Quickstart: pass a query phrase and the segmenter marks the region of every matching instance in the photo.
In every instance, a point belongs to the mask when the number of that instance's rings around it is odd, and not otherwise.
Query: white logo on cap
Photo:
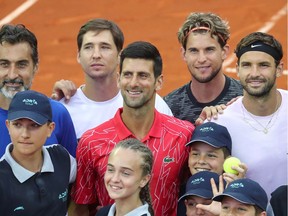
[[[36,100],[34,99],[23,99],[23,101],[22,102],[26,104],[24,105],[37,105],[38,104]]]
[[[200,184],[201,182],[205,182],[205,180],[201,177],[196,179],[195,179],[190,182],[193,184]]]
[[[255,48],[263,45],[260,44],[256,45],[255,44],[254,46],[252,43],[251,48]]]
[[[243,183],[233,183],[229,186],[232,188],[244,188],[244,187]]]
[[[211,127],[204,127],[199,130],[202,132],[208,132],[213,131],[215,130]]]

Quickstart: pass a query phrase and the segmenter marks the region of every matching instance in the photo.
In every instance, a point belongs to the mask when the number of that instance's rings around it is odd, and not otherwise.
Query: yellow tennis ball
[[[239,166],[239,165],[241,162],[238,158],[234,157],[230,157],[228,158],[224,161],[223,168],[226,173],[236,174],[237,175],[238,173],[239,172],[231,168],[233,166]]]

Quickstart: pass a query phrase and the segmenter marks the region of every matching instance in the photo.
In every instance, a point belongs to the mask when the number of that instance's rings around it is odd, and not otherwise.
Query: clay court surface
[[[197,11],[213,12],[228,20],[231,28],[231,38],[229,42],[231,48],[229,57],[225,63],[225,73],[236,78],[235,69],[235,59],[233,51],[238,41],[244,36],[253,31],[263,31],[274,35],[282,43],[285,54],[283,59],[285,64],[285,74],[278,79],[278,87],[287,89],[287,0],[281,0],[157,0],[77,0],[0,0],[0,25],[7,23],[22,23],[35,33],[39,42],[40,68],[33,84],[33,89],[38,90],[50,96],[53,83],[60,79],[69,79],[75,82],[77,86],[84,82],[83,73],[76,60],[77,49],[76,44],[76,36],[81,25],[90,19],[99,17],[113,20],[120,26],[125,35],[125,45],[136,40],[148,40],[158,47],[162,55],[164,63],[164,87],[159,93],[163,96],[190,80],[190,75],[180,55],[180,46],[177,41],[176,32],[189,13]],[[27,6],[30,2],[31,6]]]

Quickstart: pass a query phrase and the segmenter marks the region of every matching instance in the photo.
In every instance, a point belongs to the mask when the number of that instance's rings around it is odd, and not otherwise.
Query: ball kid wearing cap
[[[218,189],[219,187],[219,176],[217,173],[206,171],[201,171],[191,176],[188,180],[186,184],[186,190],[184,195],[180,197],[178,202],[180,202],[184,200],[186,208],[186,215],[189,216],[201,215],[208,216],[213,216],[215,215],[211,212],[207,211],[195,206],[198,204],[207,205],[209,205],[212,203],[213,193],[211,183],[211,179],[213,179]],[[223,186],[224,187],[225,183]]]
[[[266,210],[268,202],[268,198],[266,193],[262,187],[256,182],[247,178],[239,179],[231,182],[223,192],[223,193],[214,197],[213,200],[221,202],[221,211],[220,216],[226,216],[230,215],[237,216],[266,216]]]
[[[8,117],[6,123],[12,142],[6,148],[5,153],[0,161],[0,192],[1,190],[0,203],[1,215],[38,215],[45,216],[56,215],[63,216],[67,215],[67,209],[69,198],[68,188],[70,184],[74,182],[76,177],[76,161],[63,146],[56,144],[47,146],[43,146],[47,139],[51,134],[55,126],[54,122],[52,122],[52,113],[49,99],[45,95],[31,90],[16,93],[11,102],[8,111]]]
[[[54,129],[55,125],[52,121],[52,114],[50,102],[46,96],[40,93],[30,90],[17,93],[12,100],[8,110],[8,118],[6,122],[7,127],[13,144],[13,150],[11,153],[13,157],[14,154],[21,155],[36,155],[42,151],[42,147],[47,139],[51,134]],[[36,167],[32,169],[37,169]]]
[[[192,175],[200,171],[209,171],[218,173],[219,175],[223,173],[223,165],[224,161],[227,157],[231,155],[232,141],[229,133],[226,127],[217,124],[212,122],[208,122],[203,124],[196,127],[193,134],[190,142],[185,145],[190,148],[189,159],[188,164],[190,171]]]

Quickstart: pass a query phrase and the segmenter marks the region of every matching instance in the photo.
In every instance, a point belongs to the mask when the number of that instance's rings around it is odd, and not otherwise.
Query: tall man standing
[[[109,20],[98,18],[90,20],[81,26],[77,36],[77,41],[78,51],[77,60],[83,70],[85,79],[85,83],[79,87],[74,95],[73,94],[75,90],[74,85],[71,81],[61,80],[55,83],[53,97],[59,98],[64,95],[66,97],[60,100],[68,110],[72,118],[77,136],[79,140],[84,132],[99,125],[113,117],[119,108],[123,106],[123,99],[119,89],[117,86],[117,73],[119,62],[119,55],[123,47],[124,41],[124,37],[123,33],[117,24]],[[157,93],[155,101],[155,107],[159,112],[172,115],[171,111],[168,106],[161,97]],[[69,96],[69,102],[65,99]]]
[[[227,42],[230,36],[228,23],[215,14],[211,13],[200,13],[196,12],[190,14],[178,32],[178,39],[182,46],[181,50],[183,58],[186,63],[191,76],[191,81],[183,86],[168,94],[164,99],[172,111],[173,115],[178,118],[183,120],[187,120],[194,123],[204,107],[207,106],[213,106],[221,104],[225,104],[235,97],[243,94],[242,88],[240,82],[225,75],[224,76],[222,65],[228,54],[229,50],[229,46]]]
[[[188,152],[184,145],[190,140],[194,127],[190,122],[180,120],[174,117],[159,113],[155,108],[155,103],[156,91],[160,89],[163,81],[162,68],[162,59],[159,52],[156,47],[147,42],[134,42],[126,47],[120,54],[120,74],[118,74],[118,84],[124,101],[123,108],[120,108],[112,119],[90,130],[86,131],[80,140],[77,150],[77,156],[78,164],[76,184],[74,185],[73,200],[78,204],[73,214],[83,216],[88,215],[88,204],[98,203],[103,206],[113,202],[109,197],[105,188],[103,179],[106,168],[108,157],[113,148],[120,141],[129,138],[136,138],[140,140],[150,148],[154,157],[154,165],[150,184],[153,207],[156,215],[167,216],[172,216],[176,215],[177,203],[180,181],[183,180],[183,170],[186,166],[188,157]],[[130,184],[119,181],[117,185],[110,185],[110,187],[118,193],[128,193]],[[124,171],[118,175],[126,175]]]
[[[271,192],[281,185],[287,184],[287,149],[288,143],[287,139],[288,121],[287,115],[288,111],[288,91],[276,88],[276,78],[282,74],[283,70],[283,63],[281,60],[283,56],[283,52],[281,44],[271,35],[259,32],[255,32],[248,35],[241,40],[237,45],[235,52],[238,60],[236,69],[242,85],[244,89],[244,96],[239,99],[235,102],[227,107],[222,115],[218,115],[218,119],[216,123],[226,126],[231,136],[233,145],[232,155],[237,157],[248,165],[247,177],[259,182],[270,196]]]

